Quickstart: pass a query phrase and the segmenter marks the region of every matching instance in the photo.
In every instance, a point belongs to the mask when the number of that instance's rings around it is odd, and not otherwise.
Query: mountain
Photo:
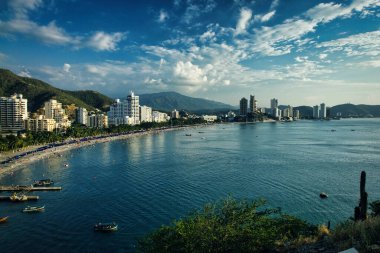
[[[80,107],[84,107],[90,110],[97,108],[105,110],[113,101],[111,98],[94,91],[68,91],[56,88],[49,84],[39,80],[31,78],[17,76],[11,71],[4,69],[0,69],[0,96],[10,96],[16,93],[23,94],[24,98],[28,98],[28,111],[33,112],[42,107],[44,102],[52,98],[56,98],[60,102],[65,105],[74,104]]]
[[[335,116],[339,113],[343,117],[380,117],[380,105],[365,105],[361,104],[359,105],[347,104],[343,104],[341,105],[333,106],[331,109],[331,116]]]
[[[230,105],[219,102],[209,100],[205,99],[188,97],[175,92],[160,92],[162,93],[145,94],[139,95],[140,105],[146,105],[153,108],[153,109],[165,111],[171,111],[175,109],[180,110],[185,110],[191,112],[212,112],[234,109],[234,107]]]

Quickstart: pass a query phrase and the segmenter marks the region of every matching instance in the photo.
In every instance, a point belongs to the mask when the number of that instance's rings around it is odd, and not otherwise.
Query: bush
[[[236,200],[230,197],[214,204],[206,204],[203,209],[194,213],[187,217],[173,222],[171,226],[163,226],[139,241],[139,250],[142,252],[156,252],[154,253],[166,252],[270,252],[296,241],[300,237],[304,237],[316,235],[318,231],[317,227],[309,224],[304,221],[289,215],[283,214],[277,209],[265,209],[265,200],[250,201],[244,200]]]
[[[372,212],[371,215],[374,216],[380,216],[380,200],[376,200],[378,201],[374,201],[369,204],[370,208]]]

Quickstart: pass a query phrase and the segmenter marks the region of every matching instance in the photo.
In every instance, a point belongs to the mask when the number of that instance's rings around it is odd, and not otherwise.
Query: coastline
[[[30,146],[18,151],[14,152],[9,152],[0,154],[0,162],[4,161],[10,157],[14,157],[22,153],[33,151],[33,152],[27,155],[23,156],[8,163],[0,165],[0,179],[5,176],[13,173],[18,170],[24,169],[28,165],[42,159],[48,158],[51,156],[55,156],[70,150],[80,148],[91,145],[101,143],[118,140],[128,139],[134,137],[151,134],[155,134],[168,131],[179,130],[187,128],[192,126],[183,126],[179,127],[155,129],[115,135],[103,136],[100,138],[95,136],[91,137],[85,137],[73,139],[69,142],[65,142],[63,145],[51,147],[43,150],[37,150],[50,144],[44,144],[40,145]],[[88,139],[89,140],[81,141],[84,139]]]

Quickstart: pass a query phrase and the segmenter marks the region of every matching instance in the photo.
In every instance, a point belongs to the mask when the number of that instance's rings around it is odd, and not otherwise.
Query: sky
[[[325,103],[329,106],[345,103],[362,104],[380,104],[380,1],[376,0],[306,0],[218,0],[143,0],[135,1],[113,0],[0,0],[0,67],[9,69],[19,75],[40,79],[56,87],[69,90],[94,90],[115,98],[125,98],[131,90],[138,94],[175,91],[185,95],[209,99],[237,106],[241,98],[255,95],[259,106],[269,107],[271,98],[277,98],[280,104],[298,106]]]

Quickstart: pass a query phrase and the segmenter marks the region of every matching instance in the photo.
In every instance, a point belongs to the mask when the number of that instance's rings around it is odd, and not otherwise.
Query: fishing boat
[[[34,187],[39,187],[50,186],[55,183],[54,182],[54,181],[50,179],[44,179],[40,180],[36,180],[33,184]]]
[[[13,195],[9,197],[11,201],[17,202],[22,201],[26,201],[28,200],[27,196],[23,194],[19,195],[18,196],[15,192]]]
[[[117,231],[118,227],[118,225],[114,222],[110,223],[99,223],[94,226],[94,230],[96,231],[100,231],[107,232]]]
[[[329,197],[328,196],[325,192],[321,192],[320,194],[320,198],[324,199]]]
[[[36,212],[41,212],[45,210],[45,206],[38,207],[28,206],[21,211],[27,213]]]
[[[0,217],[0,223],[4,223],[8,220],[8,216],[4,217]]]

